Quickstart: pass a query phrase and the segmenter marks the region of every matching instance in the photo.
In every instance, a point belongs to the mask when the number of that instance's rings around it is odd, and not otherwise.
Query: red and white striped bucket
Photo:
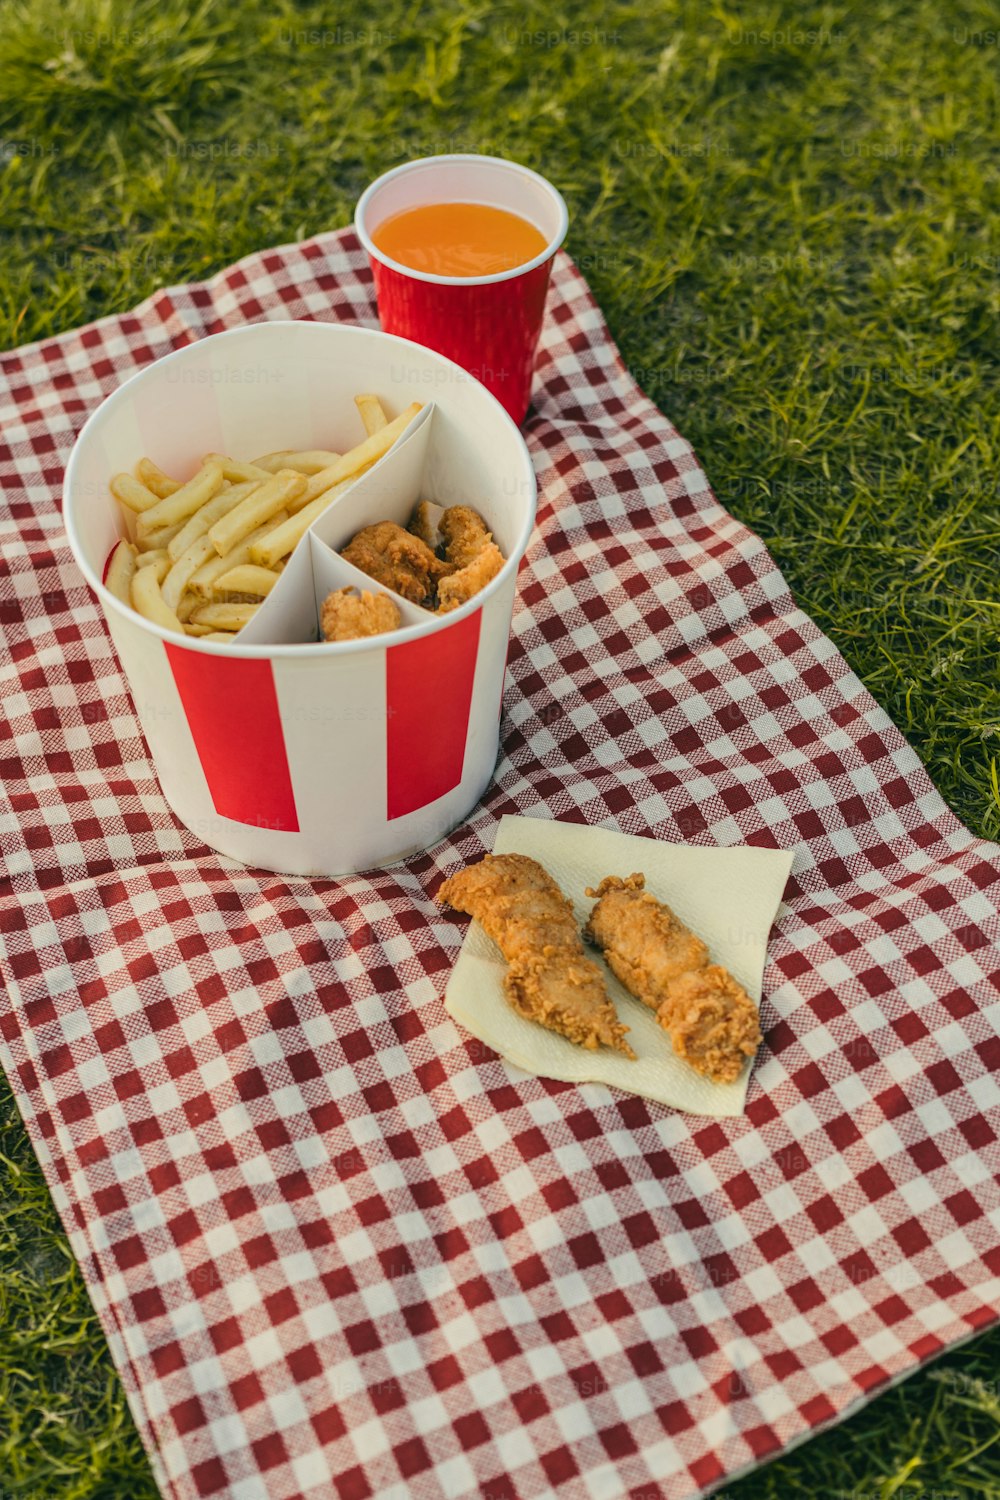
[[[286,873],[329,876],[380,866],[430,846],[467,815],[486,789],[495,765],[504,674],[517,570],[533,526],[537,491],[530,456],[517,428],[494,397],[456,364],[408,340],[351,325],[278,321],[256,324],[205,338],[156,362],[130,379],[94,412],[77,439],[65,476],[64,518],[74,557],[104,609],[166,799],[181,822],[213,848],[244,863]],[[168,472],[188,478],[206,452],[224,452],[244,460],[276,449],[351,448],[364,437],[352,397],[377,392],[392,417],[415,399],[426,408],[386,456],[341,497],[299,544],[270,599],[233,645],[173,635],[126,608],[102,586],[103,565],[123,526],[108,480],[146,454]],[[338,643],[317,642],[314,637],[319,603],[331,588],[367,580],[339,556],[339,548],[362,526],[385,518],[404,522],[417,498],[472,505],[483,515],[507,561],[498,576],[459,610],[437,617],[402,601],[403,628],[382,637]]]

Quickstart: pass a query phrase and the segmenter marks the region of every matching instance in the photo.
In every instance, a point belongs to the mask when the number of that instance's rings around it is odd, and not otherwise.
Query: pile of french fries
[[[364,394],[354,397],[367,437],[343,455],[328,450],[280,451],[263,455],[248,463],[217,453],[206,454],[197,473],[184,483],[169,476],[147,457],[140,460],[134,474],[120,473],[111,480],[110,490],[123,508],[128,535],[115,546],[106,571],[105,586],[120,600],[160,627],[211,641],[230,641],[251,619],[277,581],[289,555],[314,522],[337,497],[387,452],[422,407],[415,402],[390,422],[377,395]]]

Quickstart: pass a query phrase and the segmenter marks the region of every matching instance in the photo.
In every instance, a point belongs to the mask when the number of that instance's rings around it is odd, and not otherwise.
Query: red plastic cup
[[[453,360],[485,385],[519,425],[529,406],[533,368],[553,257],[565,238],[569,216],[562,195],[543,177],[522,165],[496,157],[472,154],[449,154],[414,160],[383,174],[366,189],[356,207],[355,226],[372,266],[381,325],[386,332],[409,338]],[[504,209],[529,221],[546,237],[545,249],[529,261],[506,271],[475,277],[446,276],[414,270],[389,257],[376,246],[371,236],[387,218],[410,208],[444,202],[474,202]]]

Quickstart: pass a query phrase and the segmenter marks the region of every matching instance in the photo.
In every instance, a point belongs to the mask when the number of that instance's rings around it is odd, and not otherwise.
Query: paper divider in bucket
[[[424,497],[422,488],[434,418],[434,403],[427,403],[398,440],[371,470],[361,475],[316,518],[290,556],[274,588],[233,642],[235,646],[250,644],[280,645],[313,641],[319,637],[319,613],[323,599],[331,589],[351,584],[371,591],[383,588],[339,557],[339,549],[359,530],[380,520],[392,520],[405,526],[417,501]],[[341,582],[331,582],[321,595],[319,576],[338,578],[348,570]],[[432,617],[422,609],[404,623],[415,624]],[[316,600],[311,617],[306,603]],[[334,554],[324,561],[323,550]]]

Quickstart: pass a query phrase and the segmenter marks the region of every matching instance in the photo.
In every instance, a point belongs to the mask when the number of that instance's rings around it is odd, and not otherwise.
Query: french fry
[[[153,568],[141,568],[136,570],[131,582],[130,599],[133,608],[140,614],[161,627],[181,633],[183,630],[182,623],[175,612],[166,605],[162,597],[160,586]]]
[[[184,630],[185,634],[195,637],[205,636],[211,633],[211,627],[206,625],[198,625],[189,621],[184,623]]]
[[[199,567],[216,554],[212,542],[207,534],[196,538],[174,562],[161,585],[162,596],[167,606],[177,612],[189,580]]]
[[[414,402],[395,419],[343,455],[335,463],[313,475],[308,482],[305,504],[309,504],[323,492],[346,479],[356,477],[360,470],[374,463],[384,455],[422,408],[422,403]]]
[[[307,482],[304,476],[291,470],[281,470],[252,492],[239,504],[210,527],[208,534],[219,556],[224,556],[263,523],[269,521],[276,512],[286,508],[287,503],[302,493]]]
[[[108,482],[112,495],[126,508],[138,514],[151,510],[158,504],[161,497],[129,473],[118,473]]]
[[[262,567],[271,568],[290,553],[307,530],[337,497],[353,483],[356,476],[352,476],[320,494],[310,504],[299,510],[282,523],[274,527],[252,544],[249,551],[249,560]]]
[[[224,557],[210,559],[189,579],[188,590],[206,601],[211,597],[215,580],[220,576],[234,567],[249,562],[251,546],[266,535],[276,525],[287,519],[287,513],[279,513],[246,538]]]
[[[136,475],[139,481],[159,498],[166,498],[181,488],[181,482],[174,479],[165,473],[149,457],[143,457],[136,466]]]
[[[243,500],[247,495],[260,486],[261,481],[253,480],[239,484],[227,486],[192,515],[169,544],[168,550],[174,562],[194,540],[206,533],[211,525]]]
[[[270,473],[276,473],[280,468],[287,467],[286,460],[292,456],[293,450],[278,450],[274,452],[259,456],[252,461],[254,467],[265,469]]]
[[[270,473],[275,473],[282,469],[291,469],[310,476],[337,461],[341,455],[331,450],[305,450],[301,451],[283,450],[256,458],[253,462],[255,467],[267,469]]]
[[[202,601],[196,596],[187,591],[182,597],[176,613],[182,624],[187,622],[191,617],[195,609],[199,606]]]
[[[381,430],[388,424],[388,418],[378,396],[371,394],[360,394],[354,398],[366,432],[369,437]]]
[[[159,549],[151,551],[137,553],[136,564],[137,568],[151,567],[155,569],[158,582],[162,583],[170,567],[170,558],[166,549]]]
[[[290,514],[294,515],[299,511],[304,509],[313,502],[309,497],[309,489],[307,484],[306,489],[294,500],[289,503],[288,508]],[[376,459],[364,465],[349,479],[334,487],[336,494],[341,493],[344,485],[352,484],[370,469],[372,468]],[[322,497],[314,496],[313,501]]]
[[[209,631],[201,637],[203,640],[217,642],[230,642],[234,640],[236,632],[232,631],[220,630],[218,631]]]
[[[263,481],[269,477],[269,471],[254,464],[242,462],[234,459],[227,455],[216,453],[209,453],[204,456],[203,463],[217,463],[222,469],[224,479],[235,484],[254,480]]]
[[[213,593],[233,594],[234,593],[247,594],[262,598],[267,596],[277,582],[279,576],[277,572],[248,563],[233,567],[214,581]]]
[[[182,524],[178,523],[177,525],[159,528],[145,536],[139,535],[136,539],[136,545],[140,554],[151,551],[167,550],[170,544],[182,529]]]
[[[131,605],[131,582],[136,570],[136,555],[134,547],[126,540],[120,540],[112,554],[104,581],[106,587],[114,596],[127,605]]]
[[[223,629],[238,631],[249,622],[259,607],[258,603],[213,603],[200,606],[192,615],[192,623],[209,625],[213,631]]]
[[[182,523],[220,490],[223,482],[223,472],[220,463],[206,462],[194,477],[173,494],[161,500],[151,509],[141,512],[137,525],[139,536],[147,536],[159,527]]]

